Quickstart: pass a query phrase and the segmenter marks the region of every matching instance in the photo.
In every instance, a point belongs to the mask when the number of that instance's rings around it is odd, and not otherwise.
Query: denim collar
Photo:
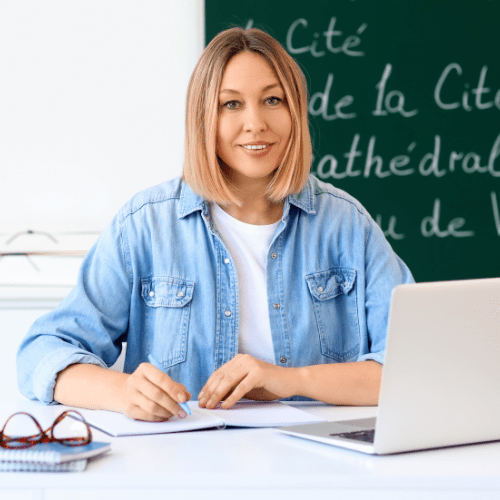
[[[209,211],[209,203],[203,198],[192,190],[188,184],[183,181],[181,184],[180,200],[178,212],[179,220],[196,211],[201,211],[204,215],[208,215]],[[290,195],[285,199],[284,214],[284,218],[288,213],[289,209],[289,205],[293,205],[309,214],[316,214],[313,189],[310,177],[304,188],[298,193]]]

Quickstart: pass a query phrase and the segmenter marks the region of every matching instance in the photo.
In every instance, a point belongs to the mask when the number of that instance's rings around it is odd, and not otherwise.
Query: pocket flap
[[[356,271],[342,268],[331,268],[331,269],[307,275],[306,278],[310,292],[314,298],[321,301],[331,299],[341,294],[347,295],[351,291],[354,286],[356,274]]]
[[[141,280],[142,288],[142,296],[147,305],[151,307],[183,307],[192,300],[194,288],[194,282],[172,277],[155,277]]]

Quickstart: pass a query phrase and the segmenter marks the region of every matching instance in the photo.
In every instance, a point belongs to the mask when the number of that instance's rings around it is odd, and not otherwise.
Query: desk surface
[[[331,498],[334,491],[345,494],[341,498],[368,498],[401,499],[401,492],[406,492],[404,498],[441,498],[500,498],[500,443],[490,443],[380,457],[367,455],[284,435],[273,429],[225,429],[150,436],[112,438],[96,430],[93,439],[112,442],[112,450],[106,456],[90,461],[86,471],[78,474],[36,474],[2,473],[0,477],[0,498],[7,500],[11,498],[55,500],[64,499],[115,498],[113,491],[122,500],[137,499],[138,491],[165,492],[172,490],[183,498],[228,498],[238,491],[238,498],[272,498],[303,499],[305,493],[314,492],[316,499]],[[376,408],[334,407],[322,404],[300,403],[298,407],[329,420],[375,416]],[[42,425],[48,425],[63,410],[61,406],[48,407],[27,401],[0,407],[2,417],[13,410],[29,411],[39,417]]]

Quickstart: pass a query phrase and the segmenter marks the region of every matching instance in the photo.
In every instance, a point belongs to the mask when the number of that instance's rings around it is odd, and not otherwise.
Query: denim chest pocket
[[[188,333],[190,310],[194,289],[194,282],[172,277],[154,277],[141,280],[142,290],[141,294],[145,304],[145,330],[148,351],[153,354],[162,363],[163,369],[185,361],[187,352]]]
[[[321,350],[323,355],[333,359],[338,362],[346,361],[359,353],[360,345],[359,323],[358,318],[356,291],[355,285],[356,281],[356,270],[342,268],[333,268],[305,276],[312,299],[319,334]]]

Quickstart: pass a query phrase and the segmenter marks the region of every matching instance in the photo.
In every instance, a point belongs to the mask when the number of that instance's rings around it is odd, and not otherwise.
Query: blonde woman
[[[311,160],[311,145],[308,126],[306,81],[298,65],[274,38],[259,30],[234,28],[218,34],[204,51],[192,75],[187,96],[184,176],[138,193],[120,211],[83,261],[77,286],[56,310],[42,317],[31,327],[18,352],[18,377],[21,390],[28,398],[74,406],[114,410],[135,419],[156,421],[186,415],[179,404],[194,397],[205,408],[229,408],[242,397],[264,400],[283,399],[314,399],[333,404],[377,405],[383,359],[390,294],[396,284],[412,281],[412,276],[363,207],[348,194],[309,175]],[[116,361],[125,340],[127,345],[124,373],[107,369]],[[161,370],[146,361],[151,354],[161,363]]]

